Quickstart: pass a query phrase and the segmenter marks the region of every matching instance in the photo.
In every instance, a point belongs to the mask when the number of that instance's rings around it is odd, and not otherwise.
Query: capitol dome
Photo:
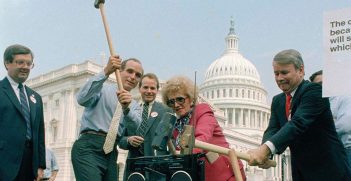
[[[246,134],[261,136],[267,125],[270,114],[269,107],[267,103],[267,92],[264,88],[260,80],[260,76],[255,66],[239,52],[239,39],[234,30],[234,23],[232,19],[229,32],[225,39],[226,43],[226,48],[223,54],[210,65],[206,71],[204,83],[200,85],[200,95],[211,102],[211,103],[224,112],[225,119],[224,126]]]
[[[224,55],[215,61],[211,64],[206,72],[206,74],[205,78],[208,79],[214,79],[223,77],[228,76],[244,76],[247,78],[251,78],[252,80],[259,81],[260,77],[254,65],[240,54],[238,53],[235,54],[231,53],[225,53]]]

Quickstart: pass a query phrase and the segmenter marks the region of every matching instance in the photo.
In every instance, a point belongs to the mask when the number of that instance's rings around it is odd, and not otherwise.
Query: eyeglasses
[[[184,104],[185,103],[185,99],[188,97],[177,97],[174,99],[170,99],[166,102],[167,106],[172,107],[174,107],[176,102],[179,104]]]
[[[26,66],[25,65],[29,67],[31,70],[34,66],[34,63],[31,61],[19,60],[17,60],[13,62],[17,65],[17,66],[22,68]]]

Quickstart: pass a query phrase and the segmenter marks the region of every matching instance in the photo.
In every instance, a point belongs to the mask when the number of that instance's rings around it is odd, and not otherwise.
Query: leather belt
[[[107,133],[100,131],[86,130],[85,130],[80,133],[81,135],[90,134],[101,136],[102,136],[106,137]]]

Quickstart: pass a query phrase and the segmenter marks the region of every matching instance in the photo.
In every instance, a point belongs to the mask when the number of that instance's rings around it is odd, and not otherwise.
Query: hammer
[[[213,150],[209,147],[205,145],[203,148],[201,144],[199,146],[199,141],[195,139],[194,134],[194,130],[193,126],[187,125],[185,125],[183,134],[181,136],[180,141],[181,149],[181,153],[186,154],[192,154],[192,150],[194,147],[199,148],[210,151],[208,155],[210,152],[221,153],[216,151],[218,150]],[[222,154],[228,155],[230,160],[230,164],[232,165],[232,169],[235,176],[235,180],[238,181],[243,181],[242,176],[238,162],[237,156],[235,150],[233,149],[228,149],[227,153],[223,152]],[[213,144],[208,144],[211,145]],[[215,146],[217,145],[212,145]],[[225,147],[220,147],[223,148]]]
[[[176,154],[176,150],[173,145],[170,138],[172,137],[173,128],[177,118],[176,117],[174,114],[167,112],[162,116],[162,117],[160,122],[155,132],[155,135],[152,142],[152,147],[157,150],[162,150],[163,152],[167,144],[168,147],[170,152],[174,155]]]
[[[181,139],[180,143],[182,148],[192,147],[199,148],[205,150],[211,151],[217,153],[226,155],[230,155],[229,154],[230,149],[228,148],[223,147],[200,141],[200,140],[193,139],[188,136],[182,136]],[[250,155],[246,153],[240,152],[235,152],[238,158],[243,160],[248,161],[250,160]],[[185,130],[189,130],[193,130],[192,126],[188,125],[185,125],[184,127],[185,129],[184,132],[186,132]],[[269,160],[269,164],[273,167],[277,166],[276,165],[276,162],[273,160]]]
[[[194,131],[191,125],[185,125],[183,133],[181,137],[180,144],[182,148],[184,154],[191,154],[194,147],[222,154],[227,155],[230,150],[231,149],[207,143],[194,139]],[[162,147],[159,145],[170,143],[170,139],[172,136],[173,128],[177,118],[174,114],[166,113],[162,118],[156,130],[154,140],[153,138],[152,146],[154,149],[161,150]],[[238,158],[246,161],[250,161],[250,155],[246,153],[240,152],[235,152]],[[270,160],[269,162],[271,166],[275,167],[276,163],[274,160]],[[171,152],[175,154],[175,150],[172,144],[168,144],[168,146],[172,146]]]
[[[232,169],[235,176],[235,180],[239,181],[243,181],[242,176],[238,162],[238,158],[248,161],[250,160],[250,156],[248,154],[240,152],[237,152],[233,149],[231,149],[212,144],[203,142],[195,139],[193,135],[195,134],[193,133],[194,129],[193,126],[187,125],[185,125],[183,135],[182,133],[180,143],[182,150],[187,150],[186,152],[191,154],[191,151],[193,147],[198,148],[212,152],[213,152],[229,156],[230,162],[231,166],[232,164]],[[276,162],[273,160],[269,160],[269,164],[274,167],[276,166]]]
[[[110,55],[112,56],[116,55],[116,54],[113,47],[111,38],[109,28],[105,15],[104,6],[105,0],[95,0],[94,6],[96,7],[94,8],[100,9],[100,11],[102,19],[103,22],[106,35],[108,44],[109,46]],[[116,79],[117,81],[118,89],[121,90],[123,89],[123,86],[120,74],[120,71],[117,69],[115,72]]]

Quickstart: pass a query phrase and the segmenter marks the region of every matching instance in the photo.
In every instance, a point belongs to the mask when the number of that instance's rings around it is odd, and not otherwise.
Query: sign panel
[[[323,83],[323,97],[327,97],[341,95],[351,95],[351,8],[338,10],[324,13],[324,58]]]

